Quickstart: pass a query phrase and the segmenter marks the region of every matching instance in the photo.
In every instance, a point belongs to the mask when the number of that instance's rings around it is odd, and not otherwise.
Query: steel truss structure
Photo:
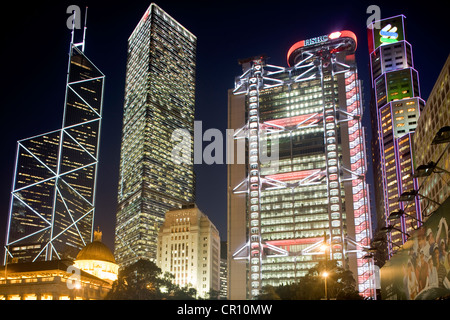
[[[10,204],[4,261],[30,262],[68,258],[75,258],[79,250],[88,243],[92,241],[100,129],[102,116],[103,93],[105,76],[84,54],[84,38],[82,43],[74,44],[72,32],[66,87],[65,104],[62,129],[18,141],[17,145],[16,162]]]
[[[373,261],[364,257],[370,242],[371,234],[368,187],[365,181],[366,163],[364,137],[364,129],[361,125],[362,109],[360,98],[361,89],[356,70],[343,61],[339,61],[337,53],[346,50],[355,50],[356,43],[347,38],[331,40],[316,46],[304,47],[297,54],[295,65],[289,68],[266,64],[264,57],[256,57],[251,60],[249,68],[236,80],[233,95],[246,95],[246,104],[249,115],[246,125],[235,133],[235,139],[248,139],[248,177],[233,189],[233,193],[247,193],[248,242],[234,253],[233,259],[243,259],[248,261],[248,293],[251,299],[255,297],[261,292],[263,275],[262,262],[266,258],[294,255],[299,255],[279,246],[279,244],[300,243],[303,239],[280,241],[264,241],[261,232],[261,192],[267,190],[327,184],[329,228],[327,237],[315,239],[315,242],[301,252],[302,255],[325,254],[318,248],[326,241],[329,247],[329,258],[339,261],[341,265],[345,265],[348,253],[356,253],[358,289],[363,296],[375,297]],[[326,166],[321,169],[307,170],[269,175],[261,175],[261,136],[285,132],[295,129],[311,128],[323,126],[326,157]],[[262,122],[260,118],[260,93],[264,90],[284,86],[290,89],[292,84],[319,79],[322,87],[323,107],[321,112]],[[351,183],[353,212],[346,212],[346,219],[353,219],[355,227],[355,239],[345,235],[341,183]],[[347,123],[350,154],[350,164],[346,166],[339,157],[338,150],[338,126]],[[336,89],[324,90],[324,77],[334,79],[328,83],[335,84],[339,76],[344,78],[346,96],[345,107],[338,103]]]

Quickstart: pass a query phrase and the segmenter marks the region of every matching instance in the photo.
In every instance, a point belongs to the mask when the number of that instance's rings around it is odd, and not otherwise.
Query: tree
[[[106,300],[148,300],[171,299],[194,299],[196,293],[194,288],[181,288],[173,283],[174,276],[167,272],[163,274],[160,268],[156,266],[153,262],[145,260],[140,260],[135,263],[119,271],[118,280],[114,282],[112,289],[108,294]]]
[[[207,293],[206,298],[208,300],[219,300],[220,296],[220,291],[218,291],[213,289],[209,289],[211,290]]]
[[[298,281],[293,283],[282,285],[276,287],[267,285],[263,287],[261,293],[257,298],[261,300],[319,300],[325,298],[325,287],[322,275],[324,271],[328,271],[327,286],[328,294],[329,298],[343,300],[359,300],[363,299],[355,288],[356,283],[354,279],[351,271],[338,266],[337,262],[332,259],[327,261],[320,261],[317,266],[309,270],[307,274]]]
[[[271,286],[272,285],[267,285],[263,287],[261,292],[259,296],[256,298],[259,300],[281,300],[281,299],[277,292],[277,287]]]
[[[309,275],[317,277],[320,280],[324,271],[327,271],[328,275],[327,280],[327,286],[329,298],[342,299],[361,300],[363,299],[355,288],[356,282],[351,271],[342,267],[338,265],[336,260],[328,260],[324,261],[320,261],[316,267],[310,269],[308,273]]]

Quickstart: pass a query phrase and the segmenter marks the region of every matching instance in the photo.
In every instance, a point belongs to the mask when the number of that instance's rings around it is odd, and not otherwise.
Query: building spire
[[[82,48],[82,52],[84,52],[85,46],[85,41],[87,26],[87,15],[88,7],[86,6],[85,14],[84,29],[83,33]]]
[[[98,226],[96,232],[94,229],[94,241],[96,241],[101,242],[102,240],[102,233],[99,228]]]

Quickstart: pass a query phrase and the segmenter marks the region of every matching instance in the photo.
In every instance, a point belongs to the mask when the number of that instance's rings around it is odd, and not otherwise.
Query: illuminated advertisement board
[[[449,230],[450,220],[450,196],[428,219],[420,228],[411,233],[408,240],[380,270],[381,284],[381,295],[383,300],[432,300],[450,295],[450,252],[449,248],[450,244]]]
[[[373,39],[374,49],[381,46],[394,43],[399,41],[406,40],[405,31],[405,16],[398,16],[390,18],[379,21],[380,25],[380,28],[374,28],[371,30]]]

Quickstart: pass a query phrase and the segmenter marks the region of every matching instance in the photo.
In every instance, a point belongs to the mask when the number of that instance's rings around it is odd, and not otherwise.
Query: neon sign
[[[388,44],[393,43],[398,41],[398,36],[399,36],[397,32],[397,27],[392,27],[390,23],[380,30],[381,39],[380,37],[380,40],[381,44]]]
[[[305,46],[321,43],[328,41],[328,35],[324,35],[322,36],[316,37],[309,39],[305,40]]]

